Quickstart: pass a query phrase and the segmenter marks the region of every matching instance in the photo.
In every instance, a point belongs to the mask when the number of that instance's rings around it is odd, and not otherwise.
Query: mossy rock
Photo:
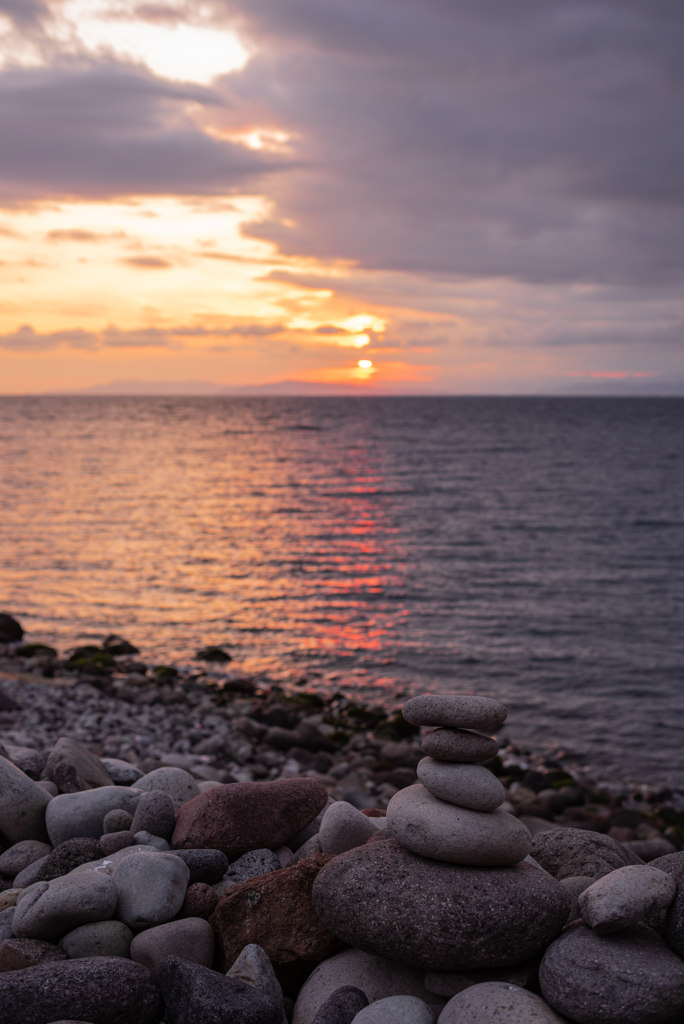
[[[34,657],[38,656],[53,657],[57,657],[57,651],[50,646],[39,643],[24,644],[14,652],[21,657]]]

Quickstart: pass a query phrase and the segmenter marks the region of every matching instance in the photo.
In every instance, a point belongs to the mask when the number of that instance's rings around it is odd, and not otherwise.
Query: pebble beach
[[[284,689],[228,670],[228,652],[214,646],[197,651],[196,670],[152,664],[122,636],[64,652],[26,642],[19,621],[0,615],[0,1024],[396,1024],[529,1024],[568,1020],[583,1024],[654,1024],[682,1019],[684,1004],[684,794],[672,789],[592,778],[565,759],[498,744],[507,709],[492,698],[458,693],[416,696],[395,712],[303,686]]]

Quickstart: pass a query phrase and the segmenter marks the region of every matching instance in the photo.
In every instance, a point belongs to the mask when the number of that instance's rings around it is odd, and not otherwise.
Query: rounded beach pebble
[[[90,1022],[101,1024],[157,1024],[163,1014],[163,1005],[158,989],[146,968],[123,958],[95,957],[41,965],[0,975],[0,1006],[2,1010],[2,1024],[36,1024],[64,1020]]]
[[[107,920],[113,916],[117,900],[116,888],[108,875],[86,872],[61,877],[49,882],[38,882],[35,889],[18,902],[13,920],[13,929],[16,937],[35,938],[55,942],[80,925],[95,921]]]
[[[358,1024],[433,1024],[433,1013],[429,1006],[421,1000],[413,996],[401,995],[395,995],[376,1001],[360,1011],[353,1020]]]
[[[499,749],[497,740],[477,733],[459,729],[445,728],[437,728],[427,735],[422,742],[422,749],[425,754],[437,760],[468,763],[484,761],[496,755]]]
[[[412,724],[426,726],[443,726],[493,732],[501,726],[507,717],[507,709],[500,703],[490,698],[479,696],[455,694],[423,694],[410,699],[403,707],[402,716]]]
[[[344,985],[336,989],[325,1001],[319,1009],[313,1020],[313,1024],[350,1024],[359,1012],[370,1004],[363,990],[351,985]]]
[[[211,789],[182,806],[177,815],[171,846],[177,849],[208,848],[222,850],[231,861],[250,851],[264,847],[275,849],[286,844],[288,839],[312,821],[327,802],[328,796],[325,786],[317,780],[306,778],[294,778],[263,782],[237,783]]]
[[[184,960],[211,968],[213,962],[215,942],[214,931],[207,921],[200,918],[187,918],[174,921],[143,931],[133,939],[130,949],[131,959],[143,965],[156,977],[162,960],[167,956],[177,956]]]
[[[524,824],[506,811],[497,810],[487,813],[472,810],[439,800],[422,785],[415,785],[399,791],[391,800],[387,809],[387,827],[392,836],[405,848],[416,854],[448,863],[484,867],[506,866],[520,862],[530,853],[532,842],[531,836]]]
[[[152,771],[135,781],[135,789],[139,791],[160,791],[169,795],[173,802],[176,813],[182,805],[200,794],[197,782],[190,774],[182,769],[174,767],[161,767]]]
[[[417,766],[417,775],[419,780],[432,795],[441,800],[477,811],[487,812],[492,811],[501,805],[506,798],[506,791],[497,777],[485,767],[476,764],[452,763],[436,760],[430,757],[424,757]]]
[[[494,870],[442,863],[411,854],[391,838],[381,842],[373,842],[331,859],[320,871],[312,888],[312,902],[319,919],[336,935],[354,947],[376,955],[425,969],[454,971],[516,965],[542,951],[561,930],[567,918],[569,900],[561,885],[546,873],[526,863]]]
[[[142,852],[132,854],[118,864],[112,877],[118,896],[116,915],[135,932],[167,922],[179,912],[184,901],[191,873],[184,861],[170,853]]]
[[[600,878],[581,893],[578,900],[580,912],[584,922],[601,935],[621,930],[642,920],[650,914],[667,908],[674,899],[677,891],[676,882],[672,876],[649,865],[630,865],[618,869]]]
[[[9,760],[0,755],[0,831],[5,837],[4,842],[17,843],[27,840],[42,842],[47,840],[45,820],[46,810],[52,800],[49,794],[34,782]]]
[[[559,828],[538,833],[533,837],[531,855],[544,869],[559,880],[577,876],[589,876],[595,879],[602,877],[615,870],[626,865],[643,863],[638,857],[611,837],[600,833],[581,829],[567,828]]]
[[[294,1008],[292,1024],[350,1024],[351,1019],[365,1004],[359,1005],[351,1018],[343,1017],[356,1003],[358,997],[340,997],[333,1016],[334,997],[344,991],[349,993],[350,989],[361,990],[369,1003],[393,995],[412,995],[428,1003],[436,1001],[423,985],[424,970],[419,970],[352,948],[330,957],[318,965],[301,988]]]
[[[488,982],[471,986],[454,996],[447,1004],[438,1019],[438,1024],[561,1024],[565,1020],[557,1013],[539,996],[522,988],[503,982]]]
[[[539,981],[544,998],[557,1012],[580,1024],[659,1024],[680,1019],[684,1008],[684,964],[659,936],[643,923],[610,935],[600,936],[579,921],[570,925],[548,948],[541,963]]]
[[[370,838],[378,832],[377,819],[370,818],[346,801],[337,801],[330,806],[323,817],[318,835],[320,840],[322,852],[332,855],[337,855],[364,844]]]

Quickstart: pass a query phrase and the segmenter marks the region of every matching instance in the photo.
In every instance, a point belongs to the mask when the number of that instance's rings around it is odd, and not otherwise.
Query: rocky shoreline
[[[199,652],[197,672],[149,664],[120,636],[59,656],[54,650],[24,643],[8,616],[0,618],[0,854],[0,1024],[159,1024],[396,1024],[479,1024],[575,1021],[579,1024],[652,1024],[681,1018],[684,1005],[684,794],[647,786],[617,786],[591,780],[559,759],[531,755],[489,739],[505,720],[505,709],[492,700],[464,695],[414,697],[399,714],[301,688],[286,691],[227,671],[228,653],[216,647]]]

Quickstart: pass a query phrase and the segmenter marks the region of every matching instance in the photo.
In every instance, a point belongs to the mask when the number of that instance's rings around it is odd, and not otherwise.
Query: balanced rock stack
[[[506,797],[502,784],[481,762],[497,754],[498,742],[478,730],[495,731],[506,719],[506,708],[487,697],[452,694],[418,696],[406,703],[403,716],[414,725],[437,726],[423,741],[425,756],[418,766],[419,783],[397,792],[387,807],[387,829],[365,844],[333,858],[319,873],[311,895],[317,914],[334,934],[359,950],[414,966],[436,970],[459,971],[512,966],[537,955],[560,933],[566,921],[571,901],[558,881],[533,863],[523,863],[533,846],[530,833],[520,821],[500,807]]]
[[[387,809],[388,830],[404,848],[422,856],[449,863],[478,866],[503,866],[518,863],[531,852],[531,834],[522,822],[499,807],[507,797],[504,788],[495,775],[478,763],[495,756],[499,744],[489,736],[471,730],[494,731],[502,725],[508,713],[503,705],[487,697],[462,695],[422,695],[412,699],[404,706],[403,715],[412,725],[437,726],[425,739],[422,745],[427,756],[418,764],[417,772],[420,783],[402,790],[393,797]]]

